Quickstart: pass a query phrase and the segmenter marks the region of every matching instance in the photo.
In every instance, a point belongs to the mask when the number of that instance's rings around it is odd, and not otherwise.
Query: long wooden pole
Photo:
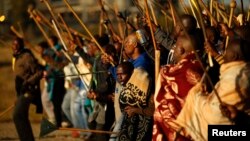
[[[52,20],[53,18],[55,22],[58,27],[60,27],[59,24],[59,22],[58,22],[56,17],[55,14],[54,10],[53,10],[51,5],[48,0],[39,0],[43,2],[44,2],[48,9],[52,17]],[[60,30],[62,31],[61,28]]]
[[[232,0],[230,3],[230,15],[228,24],[228,28],[231,28],[232,24],[233,15],[234,13],[234,9],[236,8],[236,4],[235,0]],[[227,36],[226,39],[225,48],[227,48],[229,41],[229,36]]]
[[[15,26],[10,26],[11,31],[18,37],[23,39],[24,38],[22,34],[17,31],[14,27]]]
[[[117,17],[119,16],[114,16],[116,17],[118,29],[120,37],[123,38],[124,37],[124,33],[123,30],[124,32],[124,27],[121,22],[121,20]],[[118,7],[117,3],[118,2],[114,3],[114,7],[115,15],[117,15],[118,11]]]
[[[157,82],[157,78],[159,74],[160,70],[160,57],[161,53],[159,49],[156,48],[158,47],[155,47],[155,83]],[[155,13],[153,8],[152,3],[150,3],[150,7],[152,15],[155,25],[159,26],[158,25],[158,23],[156,19]],[[153,41],[154,43],[155,41],[154,46],[156,46],[156,41],[155,40],[154,38]],[[149,18],[148,20],[150,20]],[[152,32],[151,33],[152,35]],[[154,37],[154,34],[153,35]]]
[[[73,37],[70,31],[68,26],[64,20],[60,13],[58,13],[58,16],[62,23],[67,32],[70,39],[71,40],[73,40]]]
[[[250,17],[250,3],[248,9],[248,10],[247,14],[248,13],[247,17],[247,21],[249,21]]]
[[[84,80],[80,74],[81,74],[79,70],[75,64],[72,60],[70,56],[63,50],[62,51],[67,59],[72,63],[75,69],[76,70],[78,75],[84,86],[87,90],[88,92],[89,90],[89,86]],[[53,19],[52,22],[52,23],[55,29],[62,44],[65,50],[67,51],[67,48],[65,43],[61,36],[61,34],[60,34],[58,29]]]
[[[229,22],[226,14],[224,14],[226,13],[222,11],[220,7],[219,7],[215,10],[217,10],[218,14],[222,17],[224,22],[228,24],[228,22]],[[220,3],[215,2],[213,3],[218,5]]]
[[[211,21],[211,23],[214,23],[212,24],[211,25],[211,26],[215,24],[215,26],[218,24],[215,18],[214,18],[212,14],[208,9],[202,0],[199,0],[200,3],[206,12],[209,16]]]
[[[65,0],[64,1],[66,5],[73,14],[82,27],[84,28],[89,35],[100,50],[102,54],[106,54],[100,45],[92,34],[82,21],[76,13],[72,7],[68,2],[69,1]],[[113,62],[110,62],[112,66],[115,66]]]
[[[202,32],[203,30],[204,39],[207,40],[206,30],[203,20],[201,13],[201,9],[199,4],[197,0],[194,0],[192,1],[197,10],[197,13],[199,18],[199,22],[201,26]],[[211,68],[213,65],[213,63],[212,58],[210,53],[208,53],[208,61]]]
[[[1,118],[7,113],[12,110],[15,106],[15,104],[14,104],[10,106],[2,112],[0,114],[0,118]]]
[[[45,16],[41,14],[41,12],[36,9],[33,9],[32,12],[34,15],[34,17],[35,15],[37,19],[37,17],[41,20],[38,20],[40,23],[48,27],[49,27],[50,30],[55,34],[56,34],[56,32],[50,22]]]
[[[97,45],[101,52],[105,54],[104,50],[102,48],[95,38],[89,30],[82,21],[76,13],[72,7],[68,2],[69,1],[65,0],[64,1],[66,5],[73,14],[77,20],[83,28],[83,29],[87,30],[86,31],[92,39],[96,45]]]
[[[155,15],[154,9],[151,3],[149,5],[151,13],[153,18],[154,24],[158,26],[158,22]]]
[[[211,26],[213,26],[213,19],[212,21],[213,14],[213,0],[210,0],[210,12],[212,16],[212,17],[210,17]]]
[[[243,18],[243,25],[245,21],[245,19],[244,8],[243,4],[244,6],[243,1],[244,0],[239,1],[241,2],[241,12],[243,16],[242,20]]]
[[[174,28],[177,24],[174,10],[174,7],[172,3],[172,0],[169,1],[171,13],[172,15],[173,22]]]
[[[198,19],[195,13],[192,2],[190,1],[192,0],[188,0],[188,1],[190,5],[191,10],[193,14],[193,15],[197,21],[198,21]],[[198,28],[200,28],[200,23],[198,22]]]
[[[159,72],[160,62],[159,57],[160,59],[160,52],[157,48],[156,42],[155,40],[154,33],[152,25],[150,18],[149,9],[147,0],[144,0],[145,5],[146,13],[147,20],[149,24],[151,36],[152,39],[155,52],[155,81],[157,81],[158,76]]]
[[[105,131],[101,130],[91,130],[76,128],[60,128],[57,130],[71,131],[76,131],[85,132],[89,132],[103,134],[118,134],[118,132]]]
[[[33,10],[32,9],[28,9],[28,13],[29,13],[31,17],[35,22],[40,31],[48,43],[51,48],[55,51],[57,50],[55,49],[54,48],[54,47],[51,41],[50,41],[48,36],[40,24],[35,17],[33,13]]]
[[[182,0],[180,0],[180,4],[181,4],[183,9],[186,15],[187,14],[189,13],[186,6],[185,7],[185,2]]]
[[[35,13],[37,13],[37,15],[41,17],[44,22],[51,28],[54,30],[54,29],[50,22],[49,21],[40,11],[36,10],[35,9]],[[86,39],[87,40],[91,40],[88,36],[84,35],[83,34],[79,32],[74,29],[73,29],[70,27],[68,27],[71,33],[76,34]],[[61,22],[60,24],[59,22],[60,26],[62,26]]]

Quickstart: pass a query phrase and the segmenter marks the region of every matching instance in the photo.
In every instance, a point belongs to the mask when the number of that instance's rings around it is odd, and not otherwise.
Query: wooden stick
[[[236,4],[235,0],[232,0],[230,3],[230,15],[228,24],[228,28],[231,28],[232,24],[232,20],[234,12],[235,7],[236,9]],[[229,36],[227,36],[226,39],[225,48],[227,48],[229,41]]]
[[[194,0],[192,1],[197,10],[198,15],[200,24],[201,26],[201,28],[203,32],[204,39],[207,40],[207,38],[205,26],[202,18],[200,5],[199,4],[197,0]],[[213,63],[212,58],[210,53],[208,53],[208,59],[210,67],[213,67]]]
[[[229,24],[227,23],[229,22],[227,16],[226,18],[227,14],[226,16],[225,13],[219,8],[218,7],[217,11],[219,14],[223,19],[224,23],[225,23]]]
[[[243,15],[243,25],[245,21],[245,19],[244,8],[243,4],[243,0],[241,0],[241,12]]]
[[[172,1],[173,0],[170,0],[169,3],[170,3],[170,7],[173,21],[174,26],[176,26],[176,24],[177,24],[175,15],[173,6]]]
[[[15,104],[14,104],[10,106],[2,112],[0,114],[0,118],[2,118],[2,116],[3,116],[15,107]]]
[[[185,14],[189,14],[189,13],[186,6],[185,7],[185,2],[182,0],[180,0],[180,4],[181,4]]]
[[[7,42],[2,40],[4,39],[0,39],[0,43],[4,46],[6,47],[10,47],[12,46],[8,43],[5,43]]]
[[[53,10],[51,5],[48,0],[39,0],[43,2],[44,2],[48,9],[52,17],[52,20],[53,18],[55,22],[58,27],[60,27],[59,25],[59,21],[58,23],[57,19],[55,15],[55,12]],[[62,31],[61,28],[59,28],[60,30],[61,31]]]
[[[118,23],[117,27],[118,25],[118,30],[121,38],[122,37],[123,38],[125,33],[122,31],[124,31],[124,27],[121,22],[121,20],[117,17],[119,16],[115,16]],[[118,11],[118,7],[117,2],[113,4],[116,5],[114,7],[115,15],[117,15]]]
[[[157,82],[157,80],[160,70],[160,57],[161,53],[159,49],[156,49],[155,52],[155,82]],[[158,25],[158,23],[156,19],[156,18],[152,4],[153,3],[150,3],[150,7],[152,15],[152,16],[154,20],[155,25],[159,26]],[[154,38],[153,40],[154,46],[156,46],[156,42]],[[154,34],[153,35],[154,37]]]
[[[193,15],[195,18],[198,24],[198,28],[200,28],[200,23],[197,21],[199,21],[195,13],[192,2],[190,1],[192,0],[188,0],[188,1],[190,5],[191,10],[193,14]]]
[[[49,21],[40,11],[36,10],[34,11],[36,12],[38,16],[40,16],[47,25],[52,29],[53,29],[53,32],[54,30],[56,34],[56,32],[53,27]],[[87,40],[91,40],[88,36],[84,35],[81,33],[77,31],[76,30],[69,27],[68,27],[71,33],[76,34],[86,39]],[[63,25],[61,23],[58,24]]]
[[[117,17],[123,20],[125,24],[130,26],[130,28],[133,28],[131,29],[135,31],[136,29],[132,23],[128,21],[127,21],[126,17],[124,17],[120,14],[122,13],[120,13],[115,9],[112,8],[107,2],[103,1],[105,4],[105,5],[109,7],[109,8],[116,16]],[[122,35],[126,33],[124,33],[119,37],[123,37],[125,35]]]
[[[55,30],[48,19],[39,11],[37,9],[33,9],[32,12],[34,16],[35,14],[35,16],[40,18],[41,20],[38,22],[42,23],[42,24],[47,26],[47,28],[48,26],[50,30],[55,34],[56,34],[56,31]]]
[[[211,26],[213,26],[213,19],[212,21],[213,14],[213,0],[210,0],[210,12],[212,16],[212,17],[210,17]]]
[[[230,3],[230,14],[228,26],[230,29],[232,25],[232,22],[234,11],[236,7],[237,4],[236,4],[235,0],[232,0]]]
[[[216,15],[217,21],[220,22],[220,15],[218,11],[219,5],[218,7],[219,3],[215,3]]]
[[[10,26],[11,31],[18,37],[23,39],[23,35],[18,32],[14,27],[15,26]]]
[[[248,23],[249,22],[250,16],[250,3],[248,7],[248,11],[247,14],[248,12],[247,18]]]
[[[72,128],[60,128],[57,130],[71,131],[76,131],[85,132],[89,132],[103,134],[118,134],[118,132],[105,131],[99,130],[90,130],[86,129]]]
[[[34,16],[33,11],[32,13],[32,9],[28,9],[28,13],[29,13],[31,17],[35,22],[40,31],[48,43],[51,48],[55,51],[57,50],[55,49],[54,48],[54,47],[51,41],[50,41],[48,36],[40,24],[36,19]]]
[[[152,25],[150,18],[149,11],[148,3],[147,0],[144,0],[145,4],[146,14],[147,19],[149,24],[151,36],[152,39],[155,52],[155,81],[157,81],[158,73],[159,75],[160,60],[160,52],[157,48],[156,42],[155,40],[154,33]]]
[[[24,34],[20,33],[16,30],[14,26],[9,27],[12,29],[10,30],[16,34],[17,37],[18,35],[18,37],[23,39],[26,46],[28,48],[33,52],[34,52],[38,53],[39,51],[33,47],[33,45],[27,40],[25,38]]]
[[[250,9],[248,10],[247,21],[249,21],[250,17]],[[249,7],[250,7],[250,6],[249,5]]]
[[[71,40],[73,41],[73,37],[70,31],[68,26],[64,20],[60,13],[58,13],[58,16],[59,18],[63,24],[63,25],[67,32],[70,39]]]
[[[148,5],[150,6],[151,13],[154,21],[154,24],[158,26],[158,24],[155,14],[152,4]]]
[[[18,22],[18,26],[20,30],[20,32],[24,39],[25,34],[24,36],[24,34],[22,26],[21,26],[20,22]]]
[[[86,31],[95,43],[103,54],[105,54],[105,53],[101,46],[100,45],[89,30],[88,29],[79,17],[75,12],[72,7],[68,2],[69,1],[65,0],[64,1],[66,5],[73,14],[83,28],[83,29],[87,30]]]
[[[70,56],[63,50],[62,51],[63,53],[68,60],[72,63],[74,67],[77,72],[78,75],[84,86],[87,90],[88,92],[89,90],[89,85],[87,85],[87,84],[82,77],[81,78],[80,72],[76,65],[75,64],[72,60]],[[62,44],[65,50],[67,51],[67,48],[65,43],[61,36],[61,34],[60,34],[55,22],[54,21],[53,19],[52,22],[52,23],[55,29]]]
[[[169,28],[168,25],[169,27],[168,21],[168,17],[167,19],[166,11],[165,13],[162,9],[161,11],[164,16],[165,24],[165,29],[168,34],[169,32]]]
[[[103,14],[103,19],[107,20],[108,21],[108,25],[107,23],[105,28],[109,31],[111,38],[111,39],[113,42],[113,43],[117,41],[120,42],[121,42],[120,39],[121,41],[121,37],[120,37],[116,34],[114,29],[113,24],[112,24],[107,12],[104,7],[103,2],[104,1],[100,0],[98,2],[101,8],[101,10]],[[102,21],[101,25],[103,23]]]
[[[213,22],[213,24],[210,24],[212,25],[210,26],[214,25],[214,23],[216,27],[218,24],[216,20],[213,16],[212,14],[208,9],[202,0],[199,0],[200,3],[206,12],[210,17],[211,21],[211,23]]]
[[[100,45],[97,41],[92,34],[81,20],[74,10],[73,9],[71,5],[69,4],[67,0],[64,0],[65,3],[69,9],[73,14],[80,24],[86,31],[92,39],[99,49],[100,49],[101,53],[106,54]],[[113,62],[109,62],[113,65],[111,66],[114,66],[114,63]]]

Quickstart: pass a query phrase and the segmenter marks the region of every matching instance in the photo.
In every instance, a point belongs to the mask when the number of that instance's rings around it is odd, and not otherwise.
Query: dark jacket
[[[43,72],[42,68],[38,63],[37,61],[33,55],[30,50],[26,49],[22,49],[19,53],[14,55],[15,61],[14,67],[15,81],[15,88],[18,96],[22,95],[26,93],[30,94],[33,98],[34,96],[32,103],[36,105],[37,107],[37,113],[41,113],[42,111],[41,97],[40,86],[40,79],[42,78]]]

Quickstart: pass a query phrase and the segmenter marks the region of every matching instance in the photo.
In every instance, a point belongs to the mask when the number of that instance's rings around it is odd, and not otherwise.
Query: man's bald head
[[[195,32],[196,26],[197,26],[197,22],[196,19],[191,15],[185,14],[181,16],[181,21],[184,27],[188,33],[192,33]]]
[[[184,36],[178,36],[175,49],[174,48],[174,53],[173,60],[174,58],[175,62],[179,62],[180,60],[184,58],[191,52],[195,50],[200,50],[199,46],[196,39],[195,40],[194,36],[188,36],[182,35]]]
[[[126,37],[124,45],[124,50],[126,54],[127,55],[131,58],[134,59],[140,55],[143,51],[143,47],[140,44],[135,32],[133,33],[132,33]]]
[[[224,55],[224,57],[225,63],[235,61],[244,61],[249,62],[250,60],[250,51],[249,42],[245,41],[247,40],[239,39],[232,39],[229,43],[229,44]]]

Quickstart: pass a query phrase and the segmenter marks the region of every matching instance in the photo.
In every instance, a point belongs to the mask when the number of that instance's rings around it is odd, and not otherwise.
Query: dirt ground
[[[32,122],[32,127],[35,138],[36,141],[82,141],[85,139],[77,138],[73,138],[71,135],[71,131],[63,131],[57,130],[41,138],[39,138],[40,130],[40,123],[38,122]],[[3,141],[19,141],[18,136],[15,129],[14,125],[12,121],[7,122],[6,120],[5,122],[1,122],[0,127],[0,140]]]
[[[11,110],[5,113],[3,113],[4,111],[14,104],[15,99],[14,80],[14,76],[13,76],[11,63],[12,55],[11,48],[9,47],[4,47],[0,45],[0,141],[19,141],[18,136],[16,130],[12,121],[12,113],[13,111]],[[49,134],[42,138],[39,138],[40,130],[40,122],[43,116],[44,115],[39,115],[35,113],[35,106],[31,106],[30,109],[30,119],[32,126],[33,131],[36,141],[83,141],[83,139],[77,138],[72,138],[71,135],[71,131],[65,131],[57,130]]]

